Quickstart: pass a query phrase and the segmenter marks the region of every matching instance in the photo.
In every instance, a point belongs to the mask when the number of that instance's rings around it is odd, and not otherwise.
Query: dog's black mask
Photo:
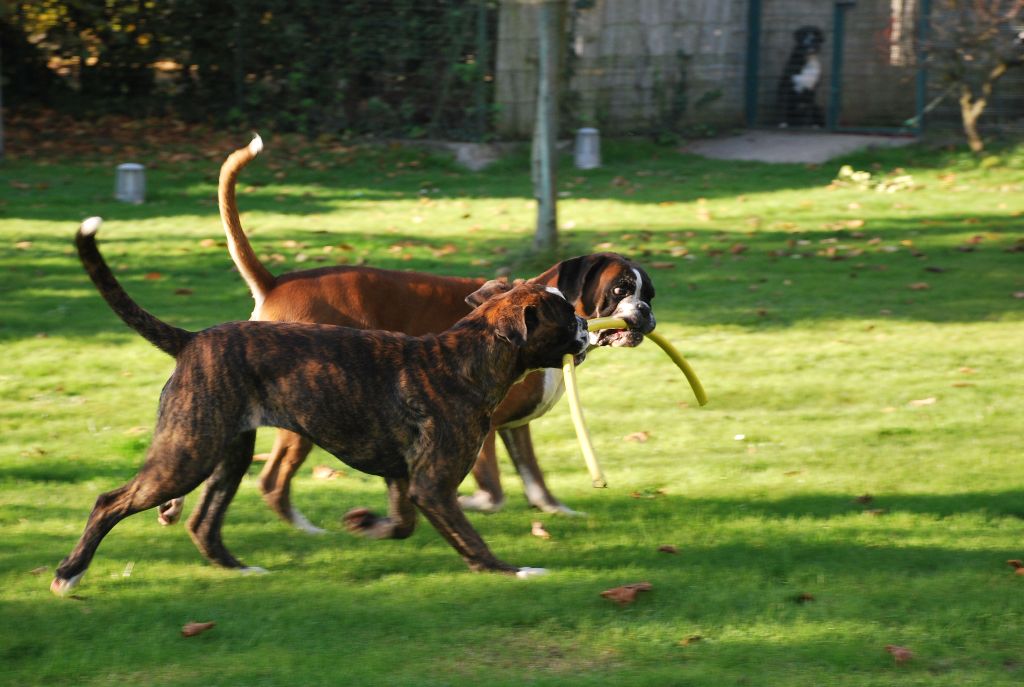
[[[800,50],[805,54],[816,54],[820,51],[825,39],[822,31],[818,27],[812,26],[804,26],[797,29],[794,33],[794,38],[796,45],[796,49]]]

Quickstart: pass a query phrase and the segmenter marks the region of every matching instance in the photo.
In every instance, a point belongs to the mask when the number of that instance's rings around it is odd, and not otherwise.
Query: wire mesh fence
[[[530,137],[535,113],[537,61],[537,10],[533,0],[276,0],[211,3],[201,0],[83,3],[70,0],[17,1],[0,17],[5,104],[13,108],[35,101],[76,113],[173,114],[192,120],[256,125],[303,132],[471,140]],[[960,126],[964,81],[983,92],[983,79],[958,75],[954,67],[977,71],[997,45],[1008,66],[986,98],[982,122],[989,130],[1024,130],[1024,37],[1019,0],[565,0],[561,103],[563,136],[580,126],[596,126],[606,135],[699,136],[745,126],[893,131]]]

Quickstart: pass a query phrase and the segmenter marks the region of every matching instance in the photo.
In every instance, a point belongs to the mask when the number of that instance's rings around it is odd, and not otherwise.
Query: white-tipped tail
[[[262,139],[258,134],[254,133],[254,137],[248,146],[249,150],[254,157],[258,155],[263,149],[263,143]]]
[[[86,219],[81,223],[80,230],[83,235],[90,236],[96,233],[102,225],[103,221],[101,217],[95,216]]]

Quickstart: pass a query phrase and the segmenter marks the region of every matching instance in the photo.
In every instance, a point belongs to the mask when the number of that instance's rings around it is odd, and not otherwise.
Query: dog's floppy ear
[[[485,283],[476,291],[472,293],[465,298],[465,302],[472,307],[476,307],[498,295],[510,291],[514,286],[506,281],[494,279]]]
[[[497,335],[515,345],[522,345],[526,342],[529,331],[533,330],[539,321],[536,305],[528,305],[502,318],[497,322],[494,329]]]

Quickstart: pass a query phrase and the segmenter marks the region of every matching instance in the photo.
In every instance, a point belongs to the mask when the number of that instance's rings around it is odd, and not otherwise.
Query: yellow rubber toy
[[[563,373],[571,416],[581,449],[595,488],[603,488],[608,485],[597,460],[583,414],[575,372],[575,367],[572,354],[567,354],[563,359]],[[673,345],[655,331],[645,335],[657,344],[673,361],[680,369],[688,381],[700,406],[707,404],[708,398],[704,389],[694,370]],[[627,324],[623,319],[607,317],[588,321],[588,331],[598,331],[604,329],[627,329]]]
[[[704,389],[694,370],[677,349],[655,330],[645,336],[655,342],[673,361],[680,369],[688,381],[700,406],[708,404],[708,398]],[[625,329],[629,327],[623,319],[608,317],[606,318],[598,318],[588,321],[588,328],[591,332],[606,329]]]

